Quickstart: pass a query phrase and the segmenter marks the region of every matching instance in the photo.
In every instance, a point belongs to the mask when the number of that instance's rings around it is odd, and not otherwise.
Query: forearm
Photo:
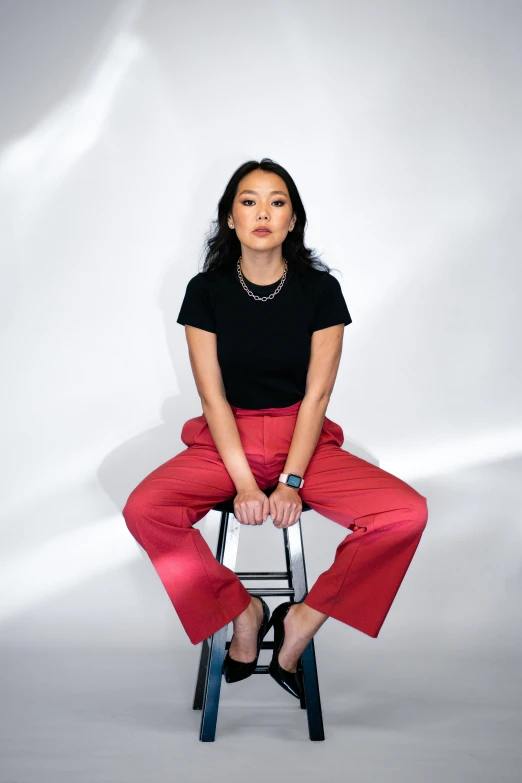
[[[234,415],[226,398],[218,398],[210,402],[202,401],[203,412],[207,421],[209,430],[222,460],[238,492],[243,489],[247,489],[251,487],[257,487],[257,483],[250,467],[243,448]]]
[[[290,447],[282,473],[293,473],[299,476],[303,477],[318,442],[323,424],[327,407],[330,399],[328,395],[318,398],[305,395],[300,405]]]

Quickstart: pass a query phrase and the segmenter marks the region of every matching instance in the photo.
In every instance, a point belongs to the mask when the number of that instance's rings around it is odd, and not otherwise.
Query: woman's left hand
[[[300,517],[302,510],[302,501],[297,490],[284,484],[280,481],[277,487],[268,498],[270,510],[269,513],[273,521],[274,526],[278,528],[286,528],[296,523]]]

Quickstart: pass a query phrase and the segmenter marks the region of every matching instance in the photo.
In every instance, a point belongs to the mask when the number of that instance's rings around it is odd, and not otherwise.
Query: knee
[[[147,540],[150,529],[159,527],[180,528],[189,528],[199,518],[181,502],[177,502],[177,496],[173,490],[163,492],[157,488],[154,483],[144,479],[130,494],[123,508],[122,513],[128,528],[137,541],[141,544],[139,530]]]
[[[139,485],[130,494],[122,510],[122,514],[128,529],[136,540],[141,544],[141,539],[138,531],[139,523],[144,518],[148,505],[147,494]]]
[[[416,492],[415,498],[411,504],[412,513],[414,525],[419,532],[423,531],[427,525],[428,513],[427,498]]]
[[[139,514],[145,504],[144,493],[140,492],[137,486],[130,494],[122,510],[122,513],[127,523],[128,519],[134,518],[136,514]]]

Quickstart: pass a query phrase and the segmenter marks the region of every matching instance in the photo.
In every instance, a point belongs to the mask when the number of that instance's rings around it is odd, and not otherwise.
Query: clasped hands
[[[281,481],[269,497],[258,487],[238,491],[234,499],[234,515],[242,525],[260,525],[266,520],[267,516],[271,516],[274,526],[278,528],[286,528],[296,523],[300,517],[302,510],[302,502],[297,489],[287,486]]]

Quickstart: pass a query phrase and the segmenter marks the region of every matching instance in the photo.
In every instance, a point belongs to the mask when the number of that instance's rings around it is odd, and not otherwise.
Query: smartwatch
[[[297,489],[301,488],[304,484],[304,479],[297,475],[292,473],[288,474],[282,472],[279,477],[279,481]]]

